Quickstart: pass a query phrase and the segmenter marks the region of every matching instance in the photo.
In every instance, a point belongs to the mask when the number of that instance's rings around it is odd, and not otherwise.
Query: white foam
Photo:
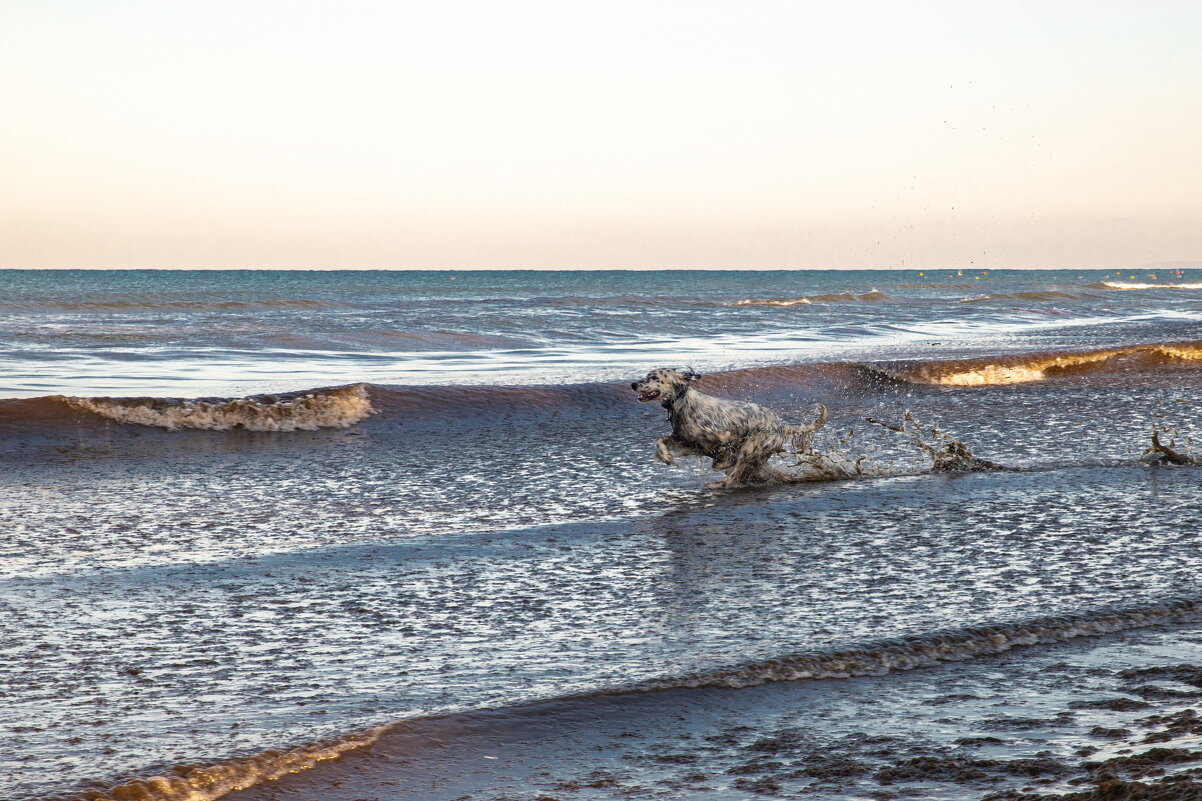
[[[1110,289],[1121,290],[1167,289],[1202,289],[1202,283],[1181,283],[1177,284],[1165,283],[1147,283],[1106,281],[1102,284]]]
[[[800,297],[791,299],[787,298],[769,299],[746,299],[738,301],[733,305],[737,306],[775,306],[784,307],[796,305],[808,305],[813,302],[807,297]]]

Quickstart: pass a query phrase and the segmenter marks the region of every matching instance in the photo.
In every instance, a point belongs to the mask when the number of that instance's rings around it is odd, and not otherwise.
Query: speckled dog
[[[773,412],[754,403],[724,400],[700,393],[689,385],[701,376],[691,371],[679,372],[673,369],[661,368],[650,372],[645,378],[631,384],[640,402],[659,401],[668,411],[673,434],[656,439],[656,460],[669,465],[675,464],[673,454],[706,456],[713,460],[713,469],[726,472],[726,479],[706,485],[720,487],[786,479],[784,474],[768,465],[770,457],[785,450],[785,446],[791,439],[808,435],[826,425],[826,407],[818,403],[818,417],[812,425],[790,426]]]

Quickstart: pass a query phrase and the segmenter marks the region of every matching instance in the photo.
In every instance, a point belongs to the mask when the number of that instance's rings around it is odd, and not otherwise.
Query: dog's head
[[[679,371],[668,368],[661,368],[649,372],[646,377],[631,384],[631,388],[638,394],[638,401],[643,402],[659,400],[663,405],[667,405],[684,393],[688,388],[690,383],[700,378],[700,374],[691,370]]]

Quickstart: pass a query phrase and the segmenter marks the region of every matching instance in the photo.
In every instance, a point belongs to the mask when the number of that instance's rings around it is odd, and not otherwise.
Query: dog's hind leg
[[[737,461],[737,450],[734,445],[735,435],[730,432],[722,432],[713,438],[717,441],[704,455],[709,456],[713,461],[710,469],[717,471],[728,471],[734,467]]]
[[[738,451],[734,467],[729,476],[731,483],[737,484],[780,483],[790,480],[790,476],[770,464],[770,460],[777,454],[786,452],[786,447],[793,429],[785,425],[776,429],[760,432],[745,440]]]
[[[716,471],[727,471],[734,467],[737,461],[737,455],[732,451],[728,449],[723,449],[712,453],[713,462],[711,468]]]
[[[775,480],[777,473],[766,465],[767,461],[779,447],[780,435],[768,435],[761,433],[750,436],[744,440],[734,458],[734,463],[726,480],[727,485],[738,485]]]

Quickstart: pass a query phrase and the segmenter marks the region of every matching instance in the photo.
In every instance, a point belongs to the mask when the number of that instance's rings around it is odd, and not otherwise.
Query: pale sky
[[[0,267],[419,268],[786,268],[1099,267],[1202,258],[1202,3],[1196,2],[654,2],[216,2],[0,1]]]

